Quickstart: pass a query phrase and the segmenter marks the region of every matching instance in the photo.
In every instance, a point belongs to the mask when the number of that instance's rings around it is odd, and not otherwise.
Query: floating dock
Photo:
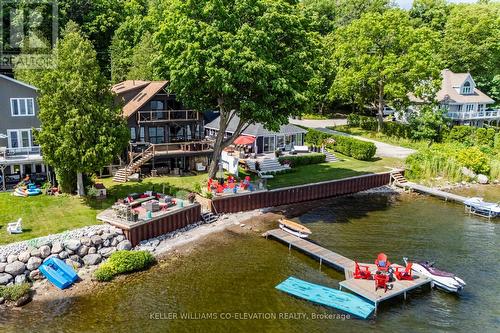
[[[388,283],[393,288],[386,291],[382,289],[375,290],[375,284],[374,280],[355,279],[352,277],[355,265],[354,261],[346,257],[306,240],[292,235],[280,229],[274,229],[268,231],[263,234],[266,238],[273,238],[288,245],[289,249],[294,248],[319,261],[320,265],[325,264],[345,273],[346,280],[339,282],[340,289],[344,288],[356,294],[373,303],[375,307],[375,315],[376,313],[378,304],[383,301],[402,295],[406,299],[408,292],[426,285],[432,287],[432,280],[414,273],[414,280],[398,280]],[[376,264],[368,264],[360,263],[360,265],[370,266],[370,271],[374,273],[377,269]]]

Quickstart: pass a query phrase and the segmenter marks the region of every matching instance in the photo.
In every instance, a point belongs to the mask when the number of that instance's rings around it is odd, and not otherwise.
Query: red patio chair
[[[384,292],[387,292],[388,288],[387,282],[389,281],[389,276],[383,273],[377,272],[374,277],[375,283],[375,290],[376,292],[379,288],[384,289]]]
[[[376,264],[379,271],[386,272],[391,264],[388,260],[387,257],[387,255],[383,253],[380,253],[375,261],[375,265]]]
[[[372,275],[369,270],[369,266],[365,265],[359,265],[355,260],[355,267],[354,276],[353,274],[354,279],[365,279],[370,280],[372,279]]]
[[[413,280],[413,277],[411,273],[412,265],[411,261],[410,263],[409,261],[403,271],[403,267],[395,267],[395,271],[394,273],[397,279],[400,280]]]

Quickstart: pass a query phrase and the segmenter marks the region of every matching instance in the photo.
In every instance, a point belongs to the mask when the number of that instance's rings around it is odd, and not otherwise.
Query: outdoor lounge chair
[[[206,166],[201,163],[196,163],[196,171],[201,172],[206,171]]]
[[[372,275],[369,270],[369,266],[365,265],[359,265],[355,260],[355,270],[353,275],[354,279],[365,279],[370,280],[372,279]]]
[[[20,218],[15,222],[9,223],[7,227],[7,231],[11,234],[19,234],[23,232],[22,225],[22,218]]]
[[[377,268],[379,271],[386,272],[391,264],[388,260],[387,257],[387,255],[383,253],[380,253],[375,261],[375,263],[377,266]]]
[[[395,267],[395,271],[394,274],[398,280],[413,280],[413,277],[411,273],[412,265],[411,261],[410,263],[409,261],[403,271],[403,267]]]

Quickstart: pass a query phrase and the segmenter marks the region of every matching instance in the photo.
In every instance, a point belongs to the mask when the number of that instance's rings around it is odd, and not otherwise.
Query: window
[[[466,112],[470,112],[474,111],[474,104],[466,104]]]
[[[162,127],[150,127],[148,131],[149,137],[149,142],[154,143],[152,144],[164,143],[164,128]]]
[[[8,136],[8,142],[9,148],[29,148],[35,146],[33,140],[33,136],[31,132],[31,129],[16,129],[14,130],[7,130]]]
[[[136,135],[136,129],[135,127],[131,127],[130,129],[131,141],[134,141],[135,142],[137,138]]]
[[[140,142],[144,142],[145,140],[145,131],[144,127],[140,127],[139,132],[139,140]]]
[[[263,151],[266,152],[271,152],[275,150],[275,137],[273,136],[269,136],[271,137],[264,137],[263,139],[264,147]]]
[[[10,131],[9,140],[9,147],[12,148],[17,148],[19,147],[18,138],[18,132],[16,131]]]
[[[483,104],[479,104],[478,107],[478,111],[481,112],[485,111],[485,105]]]
[[[11,101],[11,115],[14,116],[34,116],[34,102],[33,98],[13,98],[9,101]]]
[[[472,91],[471,83],[468,81],[467,81],[463,84],[462,93],[463,94],[470,94]]]
[[[280,136],[276,136],[276,149],[284,148],[285,145],[284,140],[284,136],[282,135],[278,135]]]
[[[154,111],[159,111],[154,113],[154,120],[160,120],[165,119],[165,114],[164,112],[160,112],[162,111],[166,108],[164,108],[164,103],[161,101],[151,101],[151,110]]]

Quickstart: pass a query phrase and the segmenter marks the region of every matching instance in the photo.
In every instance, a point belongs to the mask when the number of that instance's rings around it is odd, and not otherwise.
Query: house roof
[[[10,77],[2,74],[0,74],[0,79],[4,79],[15,83],[21,85],[30,89],[37,90],[39,89],[33,86],[23,82]]]
[[[137,88],[142,88],[131,100],[126,103],[122,110],[123,116],[127,118],[134,114],[136,112],[168,84],[168,81],[148,81],[128,80],[117,84],[112,87],[112,91],[119,95]]]
[[[265,129],[263,124],[259,123],[255,123],[250,125],[241,133],[244,135],[256,137],[261,136],[269,136],[279,134],[294,134],[307,133],[307,131],[297,126],[291,124],[281,125],[279,132],[275,132]],[[240,120],[236,114],[231,120],[227,127],[226,131],[232,133],[235,131]],[[218,117],[204,126],[205,128],[219,130],[220,117]]]
[[[455,73],[448,69],[444,69],[441,73],[442,81],[441,89],[436,93],[436,99],[441,102],[447,100],[452,103],[464,104],[471,103],[476,103],[491,104],[495,101],[475,87],[474,82],[470,73]],[[460,94],[460,88],[467,79],[471,80],[475,89],[472,94]],[[411,94],[409,94],[410,101],[416,103],[422,103],[423,100]]]

